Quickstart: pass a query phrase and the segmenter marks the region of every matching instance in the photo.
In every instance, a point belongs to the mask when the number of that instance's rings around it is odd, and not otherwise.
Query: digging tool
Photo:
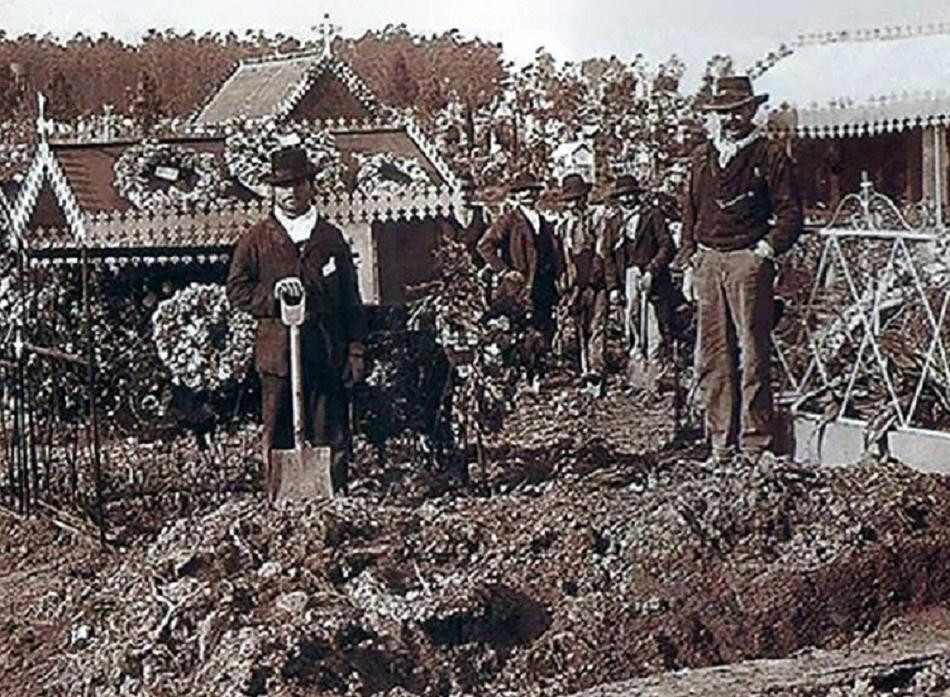
[[[655,387],[655,382],[649,358],[649,324],[648,320],[649,302],[649,292],[639,287],[639,315],[638,322],[639,326],[637,346],[630,354],[628,369],[628,376],[631,386],[648,391],[653,391]]]
[[[285,293],[280,298],[282,322],[288,327],[291,353],[290,374],[294,448],[289,450],[283,449],[272,449],[269,454],[268,494],[272,500],[295,500],[333,497],[331,472],[331,450],[329,446],[312,446],[306,443],[304,437],[304,414],[300,328],[304,321],[306,305],[305,296],[301,296],[298,303],[290,304]]]

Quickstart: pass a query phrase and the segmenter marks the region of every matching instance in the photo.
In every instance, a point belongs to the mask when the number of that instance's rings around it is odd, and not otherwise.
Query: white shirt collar
[[[738,140],[734,140],[718,135],[713,139],[713,144],[717,151],[720,168],[725,168],[734,157],[746,147],[760,138],[762,134],[759,129],[753,129],[749,134]]]
[[[317,218],[317,214],[316,209],[312,206],[304,213],[296,217],[289,217],[280,207],[275,205],[274,208],[274,215],[277,220],[285,230],[296,245],[309,239],[316,224]]]
[[[519,204],[518,208],[532,226],[535,233],[540,233],[541,222],[540,214],[539,212]]]

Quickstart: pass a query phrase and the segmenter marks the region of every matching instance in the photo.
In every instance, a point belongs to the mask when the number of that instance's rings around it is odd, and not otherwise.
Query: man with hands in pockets
[[[767,96],[754,94],[748,76],[720,77],[705,110],[712,116],[709,141],[694,152],[684,205],[682,246],[674,265],[692,272],[692,288],[697,304],[696,371],[705,406],[714,463],[732,460],[737,453],[747,462],[757,462],[773,445],[773,397],[770,382],[771,330],[773,325],[775,258],[792,247],[803,228],[802,205],[792,160],[781,143],[769,140],[754,126],[754,115]]]

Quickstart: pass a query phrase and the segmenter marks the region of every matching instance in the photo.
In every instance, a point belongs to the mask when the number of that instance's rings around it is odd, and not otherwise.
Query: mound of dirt
[[[717,470],[676,450],[663,449],[662,408],[634,400],[610,413],[579,400],[558,407],[553,399],[526,401],[488,450],[491,497],[433,487],[433,473],[404,461],[385,468],[358,462],[352,496],[326,502],[272,507],[255,497],[236,498],[194,515],[173,520],[119,552],[99,552],[84,532],[52,527],[48,520],[8,521],[0,552],[0,579],[3,604],[0,691],[8,695],[452,695],[560,695],[628,679],[753,659],[786,657],[806,647],[840,648],[899,616],[950,601],[950,482],[883,461],[837,470],[803,467],[779,458]],[[629,433],[638,418],[650,426]]]

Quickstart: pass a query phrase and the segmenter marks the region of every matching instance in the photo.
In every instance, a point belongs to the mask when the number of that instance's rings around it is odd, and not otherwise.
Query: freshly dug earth
[[[237,498],[203,514],[174,521],[123,550],[100,552],[84,534],[54,527],[49,520],[3,520],[0,541],[0,693],[7,695],[500,695],[565,694],[635,677],[752,659],[784,657],[810,645],[838,649],[890,620],[950,600],[950,485],[944,478],[922,475],[892,463],[872,463],[839,470],[820,470],[771,459],[755,467],[712,469],[682,451],[666,449],[672,433],[668,403],[616,393],[608,411],[589,406],[566,386],[539,400],[521,399],[519,409],[488,449],[492,461],[472,475],[491,484],[490,498],[421,486],[429,475],[401,464],[398,474],[361,465],[351,496],[323,503],[271,507],[254,497]]]

